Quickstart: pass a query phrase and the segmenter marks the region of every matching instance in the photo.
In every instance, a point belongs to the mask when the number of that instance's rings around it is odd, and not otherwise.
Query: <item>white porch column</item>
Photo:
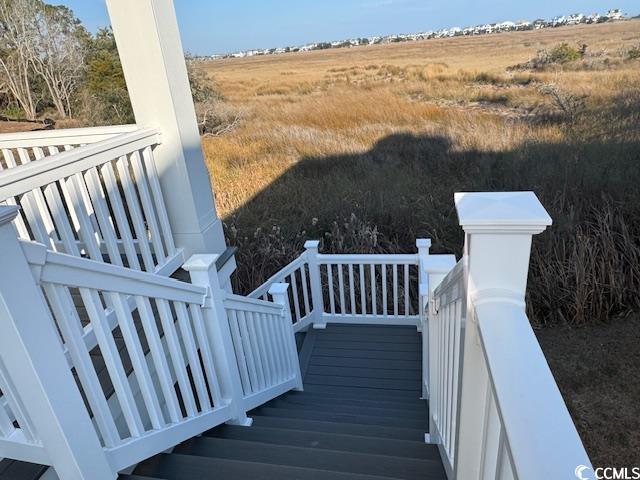
[[[532,236],[545,230],[552,220],[533,192],[497,192],[493,193],[456,193],[455,200],[460,224],[465,232],[464,255],[467,261],[467,305],[474,305],[476,310],[469,308],[465,329],[462,382],[460,401],[458,441],[455,470],[456,478],[479,478],[482,462],[483,435],[488,383],[488,373],[481,344],[477,311],[492,302],[506,302],[524,307]],[[511,332],[505,330],[504,342],[509,342]]]
[[[172,0],[106,0],[137,125],[157,127],[161,132],[162,143],[154,153],[171,226],[177,246],[185,249],[185,259],[195,253],[222,254],[226,247],[221,223],[216,212],[210,178],[205,164],[177,21]]]

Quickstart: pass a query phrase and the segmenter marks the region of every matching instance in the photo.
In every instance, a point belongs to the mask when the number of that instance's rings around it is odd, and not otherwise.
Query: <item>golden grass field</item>
[[[228,103],[244,112],[244,124],[229,136],[204,139],[207,157],[217,191],[218,208],[222,217],[228,217],[303,157],[365,152],[381,139],[397,132],[427,133],[447,136],[458,150],[500,151],[531,141],[558,142],[564,138],[558,125],[538,124],[516,121],[535,113],[551,101],[539,92],[540,83],[556,83],[564,90],[587,96],[590,105],[609,104],[612,96],[640,85],[639,62],[627,62],[605,68],[598,64],[601,58],[617,58],[621,50],[640,43],[640,20],[612,24],[591,25],[467,38],[463,37],[396,44],[207,62],[201,66],[215,81]],[[569,71],[559,68],[541,72],[507,72],[508,67],[527,61],[540,49],[552,47],[562,42],[571,44],[586,43],[593,57],[594,69]]]
[[[226,108],[243,114],[240,126],[227,135],[202,140],[215,187],[218,211],[226,223],[231,242],[242,246],[258,240],[275,249],[273,254],[252,258],[247,271],[239,272],[241,286],[248,289],[297,253],[304,235],[322,236],[330,249],[346,223],[361,222],[358,228],[374,230],[379,248],[407,250],[417,236],[431,236],[436,250],[460,252],[461,236],[452,213],[452,192],[463,189],[535,189],[560,226],[580,227],[589,238],[593,224],[590,209],[617,211],[616,202],[635,203],[637,189],[627,172],[637,166],[640,92],[640,60],[626,58],[628,50],[640,45],[640,19],[623,22],[501,34],[207,62],[200,65],[225,99]],[[537,323],[584,323],[628,310],[625,299],[612,309],[607,302],[584,309],[585,293],[574,287],[581,273],[542,263],[538,274],[561,276],[570,296],[570,309],[549,304],[535,315]],[[563,42],[572,46],[587,45],[586,56],[580,61],[548,66],[540,70],[509,68],[529,61],[540,49],[550,49]],[[599,248],[616,249],[614,237],[569,247],[552,236],[552,244],[539,251],[588,262]],[[342,248],[359,247],[354,240],[341,240]],[[554,290],[532,292],[546,299]],[[626,218],[611,220],[626,229]],[[623,259],[610,261],[611,268]]]
[[[238,127],[219,137],[205,137],[202,141],[229,243],[238,246],[237,288],[247,292],[300,253],[304,239],[321,238],[324,251],[413,251],[415,237],[432,237],[435,251],[460,253],[463,240],[452,205],[455,190],[535,190],[554,219],[554,226],[534,241],[528,292],[529,315],[534,326],[556,325],[538,333],[590,455],[596,465],[635,465],[640,459],[640,385],[636,379],[640,358],[629,338],[637,338],[640,302],[640,61],[629,53],[640,45],[640,19],[624,22],[334,50],[197,63],[224,97],[224,110],[243,117]],[[581,60],[511,69],[564,42],[573,47],[588,45]]]

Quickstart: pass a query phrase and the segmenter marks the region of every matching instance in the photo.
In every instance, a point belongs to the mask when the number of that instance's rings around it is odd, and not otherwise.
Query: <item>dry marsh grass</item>
[[[535,241],[529,289],[529,305],[533,324],[585,324],[640,310],[640,61],[630,53],[640,42],[640,20],[495,35],[209,62],[200,66],[215,81],[228,103],[245,111],[244,123],[228,135],[203,140],[206,155],[216,189],[216,200],[230,243],[240,246],[237,281],[240,290],[248,291],[300,253],[305,238],[322,238],[324,250],[375,251],[412,251],[415,237],[431,236],[435,251],[461,253],[462,238],[453,207],[453,192],[463,190],[535,190],[554,218],[554,226]],[[537,68],[522,67],[542,50],[563,43],[588,46],[583,59]]]

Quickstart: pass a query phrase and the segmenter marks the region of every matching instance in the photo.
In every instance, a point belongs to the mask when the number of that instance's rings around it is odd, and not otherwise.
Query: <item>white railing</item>
[[[234,350],[243,388],[245,410],[250,410],[276,396],[293,388],[303,390],[296,346],[294,338],[287,293],[288,285],[280,283],[272,286],[268,293],[274,298],[275,303],[228,294],[225,297],[224,303],[230,327]]]
[[[176,444],[179,437],[185,439],[230,418],[229,408],[223,401],[206,330],[202,306],[207,292],[205,288],[146,273],[49,251],[41,252],[44,247],[26,244],[25,251],[49,306],[52,318],[70,355],[71,361],[97,430],[112,464],[122,468],[147,458],[146,443],[150,437],[160,451]],[[82,336],[82,318],[85,311],[92,326],[106,370],[101,380]],[[119,349],[105,314],[107,307],[114,312],[139,391],[136,396],[124,351]],[[113,389],[118,408],[110,408],[104,392]],[[74,304],[71,292],[77,290],[81,300]],[[135,303],[135,310],[131,312],[130,299]],[[121,412],[123,421],[118,421]]]
[[[466,289],[464,275],[464,263],[461,259],[435,290],[428,319],[428,347],[429,377],[430,386],[429,390],[430,434],[441,445],[443,460],[448,471],[452,471],[455,457],[455,436],[457,428],[461,372],[462,341],[464,337],[464,321],[466,297]]]
[[[428,338],[428,391],[430,403],[430,439],[439,445],[448,478],[510,479],[573,478],[576,467],[592,467],[525,313],[525,292],[532,235],[543,231],[552,221],[532,192],[490,193],[456,194],[456,205],[461,224],[466,232],[465,255],[445,277],[436,262],[425,259],[424,265],[429,301],[425,324]]]
[[[9,273],[0,277],[0,387],[5,405],[0,410],[0,456],[53,465],[61,478],[114,478],[117,472],[224,422],[250,425],[245,412],[293,388],[302,388],[293,331],[286,303],[287,285],[277,285],[270,289],[276,303],[230,295],[221,288],[215,266],[217,255],[195,255],[183,267],[192,274],[192,284],[158,275],[52,251],[42,244],[17,239],[10,222],[17,213],[17,207],[0,207],[0,262]],[[88,346],[84,336],[83,320],[92,325],[97,347]],[[255,374],[245,383],[246,368]],[[92,361],[96,353],[102,358],[99,362]],[[229,321],[240,315],[241,322]]]
[[[374,323],[378,322],[403,325],[418,325],[419,321],[417,302],[417,254],[396,254],[368,255],[364,254],[332,255],[319,254],[318,261],[322,283],[323,302],[325,306],[322,323]]]
[[[146,271],[168,274],[176,270],[184,260],[182,253],[175,246],[152,152],[159,143],[159,135],[154,129],[135,129],[128,126],[113,128],[58,131],[49,138],[25,139],[31,134],[23,134],[16,140],[0,139],[5,167],[0,173],[0,204],[19,205],[22,210],[14,222],[20,238],[39,242],[53,250]],[[62,140],[71,142],[74,138],[73,144],[89,143],[60,153],[55,143]],[[52,144],[47,147],[48,153],[40,145],[28,148],[23,145],[42,144],[46,139]]]
[[[18,159],[26,156],[32,160],[42,158],[44,151],[51,155],[64,151],[67,151],[77,147],[105,140],[121,134],[135,132],[137,125],[118,125],[116,126],[109,126],[67,129],[58,129],[23,132],[17,132],[6,134],[0,134],[0,150],[12,150],[12,154]],[[0,159],[0,166],[4,160]],[[4,164],[5,168],[9,165]]]
[[[307,241],[303,254],[273,276],[249,295],[253,298],[269,298],[267,292],[274,283],[285,282],[292,286],[290,293],[291,312],[295,331],[303,330],[312,322],[318,329],[329,323],[373,323],[420,326],[418,302],[418,254],[318,254],[319,241]]]
[[[270,292],[272,286],[279,283],[286,283],[290,285],[288,293],[288,297],[294,328],[298,331],[308,325],[314,306],[311,294],[310,276],[309,265],[307,261],[308,254],[305,252],[292,262],[283,268],[271,277],[262,285],[248,295],[247,297],[266,300],[272,299]]]

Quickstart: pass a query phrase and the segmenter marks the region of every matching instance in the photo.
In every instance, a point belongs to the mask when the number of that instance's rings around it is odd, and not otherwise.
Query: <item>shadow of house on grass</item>
[[[229,243],[238,247],[237,292],[249,292],[301,253],[306,239],[322,239],[321,251],[354,253],[415,252],[415,238],[428,237],[433,241],[432,252],[461,254],[464,234],[458,224],[452,196],[458,191],[492,191],[533,190],[553,217],[554,225],[543,234],[535,237],[530,274],[532,317],[543,324],[553,318],[566,321],[612,315],[630,308],[640,308],[640,297],[631,295],[631,290],[640,291],[640,171],[640,144],[636,142],[593,141],[588,143],[526,144],[504,151],[465,150],[441,136],[398,133],[382,138],[369,151],[314,157],[304,157],[244,205],[224,220]],[[588,293],[594,289],[610,296],[606,301],[594,300]]]

